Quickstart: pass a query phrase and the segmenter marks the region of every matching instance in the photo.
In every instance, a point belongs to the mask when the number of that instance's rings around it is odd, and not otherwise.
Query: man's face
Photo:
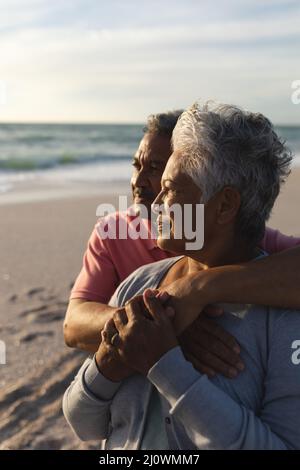
[[[131,179],[131,183],[133,198],[135,204],[143,204],[147,208],[149,216],[152,203],[161,189],[161,178],[167,162],[172,152],[170,138],[166,136],[162,136],[152,133],[146,133],[141,141],[133,160],[134,171]]]

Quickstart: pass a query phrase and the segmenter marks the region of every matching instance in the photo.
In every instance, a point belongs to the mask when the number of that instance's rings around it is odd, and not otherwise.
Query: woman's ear
[[[219,195],[218,201],[217,218],[217,223],[221,225],[226,224],[233,222],[239,210],[241,203],[241,199],[240,192],[236,188],[229,186],[225,186],[222,190]]]

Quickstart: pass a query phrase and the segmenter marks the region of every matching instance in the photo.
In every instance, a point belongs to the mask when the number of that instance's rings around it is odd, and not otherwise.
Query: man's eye
[[[158,167],[152,166],[151,167],[151,171],[154,172],[158,170]]]

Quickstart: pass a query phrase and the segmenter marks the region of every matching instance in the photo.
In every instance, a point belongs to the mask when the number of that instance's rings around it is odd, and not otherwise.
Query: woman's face
[[[198,218],[197,207],[200,203],[202,194],[201,189],[195,184],[191,178],[182,171],[180,163],[184,157],[178,152],[174,152],[168,161],[162,176],[161,183],[161,190],[154,202],[153,205],[159,205],[161,209],[157,217],[158,233],[157,243],[160,248],[178,254],[188,254],[186,248],[186,244],[192,241],[191,236],[196,229],[198,234],[203,230],[203,217]],[[156,206],[154,212],[158,212],[158,207]],[[173,205],[174,210],[171,210]]]

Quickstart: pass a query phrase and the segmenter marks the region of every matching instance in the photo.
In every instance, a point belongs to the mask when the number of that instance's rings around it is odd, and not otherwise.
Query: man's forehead
[[[171,151],[171,146],[170,139],[167,137],[158,136],[145,134],[145,135],[141,141],[138,149],[135,155],[135,158],[142,158],[151,159],[151,161],[159,161],[168,159],[170,155]]]

